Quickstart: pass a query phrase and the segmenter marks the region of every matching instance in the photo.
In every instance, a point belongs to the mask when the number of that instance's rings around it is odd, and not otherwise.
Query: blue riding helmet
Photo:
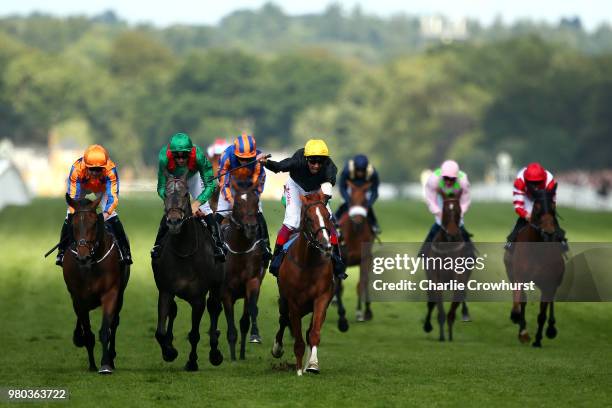
[[[368,166],[369,162],[367,157],[366,156],[362,154],[357,154],[353,159],[354,165],[356,170],[365,170]]]

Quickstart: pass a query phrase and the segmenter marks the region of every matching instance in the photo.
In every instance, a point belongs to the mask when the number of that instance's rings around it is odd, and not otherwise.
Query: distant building
[[[446,43],[457,41],[465,41],[468,37],[467,19],[463,18],[455,20],[451,20],[441,16],[436,15],[434,16],[425,16],[420,18],[420,33],[422,37],[426,39],[439,40]]]
[[[1,210],[8,205],[26,205],[30,203],[31,197],[25,183],[16,167],[8,159],[0,158],[0,210]]]

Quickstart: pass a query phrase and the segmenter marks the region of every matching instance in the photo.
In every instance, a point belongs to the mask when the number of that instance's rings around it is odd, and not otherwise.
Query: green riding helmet
[[[193,144],[190,138],[187,134],[183,133],[176,133],[171,137],[169,145],[171,152],[189,152],[192,150]]]

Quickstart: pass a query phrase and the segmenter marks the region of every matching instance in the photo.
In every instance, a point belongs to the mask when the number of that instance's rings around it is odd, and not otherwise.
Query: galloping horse
[[[347,180],[351,195],[348,211],[342,217],[339,222],[345,244],[342,249],[344,261],[347,266],[360,265],[359,281],[357,287],[357,303],[356,320],[361,322],[372,320],[372,315],[370,297],[368,287],[368,269],[371,258],[371,250],[375,236],[367,217],[368,210],[367,205],[368,199],[367,194],[371,186],[369,182],[359,186]],[[336,295],[340,318],[338,323],[341,331],[341,323],[344,316],[344,308],[341,301],[342,287],[340,282]],[[362,310],[362,302],[365,302],[365,314]],[[346,328],[348,329],[348,322]]]
[[[261,343],[257,322],[258,309],[257,304],[261,284],[265,273],[257,231],[257,217],[259,199],[256,193],[257,185],[251,185],[245,189],[238,183],[232,180],[232,186],[235,193],[232,213],[228,218],[230,224],[224,224],[223,233],[225,243],[228,253],[225,264],[225,283],[223,293],[223,304],[228,327],[227,337],[230,347],[231,359],[236,361],[236,352],[237,331],[234,321],[234,305],[237,299],[244,298],[244,306],[243,313],[240,323],[241,343],[240,348],[240,359],[245,359],[246,336],[251,324],[250,343]]]
[[[461,194],[448,196],[441,192],[443,199],[443,206],[441,228],[428,247],[424,252],[425,261],[430,260],[465,257],[473,257],[472,247],[465,242],[460,229],[461,214],[460,199]],[[465,299],[465,290],[458,290],[454,291],[452,303],[447,316],[445,314],[443,302],[443,291],[437,290],[428,291],[427,313],[423,328],[426,333],[432,332],[431,316],[433,308],[437,305],[438,313],[438,321],[440,329],[439,340],[445,341],[444,326],[446,320],[448,327],[448,340],[453,341],[453,325],[455,321],[457,308]],[[445,269],[441,263],[429,262],[435,265],[425,268],[427,277],[429,281],[437,284],[450,282],[454,280],[466,286],[471,273],[471,269],[467,269],[460,274],[453,269]]]
[[[541,347],[543,327],[546,321],[548,304],[550,307],[546,336],[550,339],[556,338],[557,332],[555,322],[553,303],[556,291],[562,281],[565,269],[561,246],[557,229],[555,204],[553,200],[557,186],[551,191],[539,190],[534,193],[534,203],[531,222],[518,232],[516,241],[513,245],[514,249],[505,252],[504,261],[508,276],[511,281],[524,283],[533,281],[541,292],[540,311],[538,315],[538,328],[533,347]],[[519,325],[519,331],[518,338],[521,343],[527,343],[531,340],[526,328],[525,310],[527,304],[524,291],[514,291],[511,315],[512,322]]]
[[[92,202],[88,199],[74,200],[66,193],[66,201],[75,210],[72,222],[72,234],[76,241],[65,254],[63,265],[64,280],[71,296],[74,310],[77,316],[76,326],[73,335],[73,343],[78,347],[86,347],[88,355],[90,372],[97,370],[93,354],[95,338],[91,330],[89,311],[102,305],[103,315],[99,338],[102,345],[102,354],[100,374],[111,374],[114,369],[116,331],[119,324],[119,315],[123,302],[123,295],[129,278],[130,270],[128,265],[121,265],[118,245],[111,234],[104,228],[104,221],[101,214],[97,214],[96,210],[101,200],[101,196]]]
[[[306,334],[307,342],[311,348],[309,361],[305,371],[319,374],[319,364],[317,354],[321,329],[325,319],[326,311],[334,292],[334,282],[332,270],[330,232],[333,228],[325,202],[325,195],[321,192],[299,197],[302,201],[301,222],[297,237],[280,266],[278,284],[280,293],[279,306],[279,328],[272,351],[273,357],[280,358],[283,353],[283,335],[285,327],[290,323],[294,340],[294,353],[296,357],[297,376],[302,376],[305,346],[302,334],[301,318],[312,311],[312,319]]]
[[[185,368],[188,372],[198,370],[197,345],[200,339],[199,327],[206,305],[211,320],[209,333],[210,343],[209,362],[216,366],[222,363],[223,357],[218,348],[218,338],[220,334],[217,329],[218,319],[221,312],[221,289],[223,282],[223,268],[215,263],[213,252],[213,240],[200,219],[192,215],[189,194],[185,175],[176,179],[168,174],[166,187],[165,208],[166,220],[169,231],[158,260],[152,260],[152,266],[156,284],[159,291],[158,304],[158,324],[155,336],[161,348],[164,361],[173,361],[179,354],[172,344],[173,336],[173,323],[177,313],[176,296],[188,302],[192,308],[192,328],[188,336],[192,348]]]

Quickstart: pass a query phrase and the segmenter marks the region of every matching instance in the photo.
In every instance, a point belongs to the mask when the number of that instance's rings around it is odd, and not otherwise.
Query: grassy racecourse
[[[438,343],[436,330],[426,335],[421,328],[426,305],[419,303],[374,303],[374,321],[358,324],[354,322],[356,273],[350,273],[345,296],[352,328],[344,335],[336,329],[337,313],[330,308],[319,353],[322,375],[298,377],[270,356],[271,341],[277,325],[275,281],[268,275],[264,281],[259,321],[264,344],[247,346],[247,360],[231,364],[225,336],[225,319],[221,318],[223,365],[213,368],[208,362],[207,315],[203,321],[199,373],[183,372],[189,346],[186,336],[190,326],[190,307],[180,300],[174,342],[180,354],[174,363],[164,363],[154,337],[157,293],[149,263],[149,252],[161,212],[161,203],[151,197],[124,196],[119,211],[132,243],[135,260],[118,331],[116,369],[111,377],[87,372],[86,350],[73,347],[71,339],[75,318],[62,276],[51,257],[43,260],[42,256],[57,240],[66,205],[60,200],[36,200],[28,207],[8,208],[0,212],[1,261],[0,286],[0,346],[0,387],[68,387],[72,404],[83,406],[181,406],[200,405],[223,406],[383,406],[470,406],[479,405],[512,406],[610,406],[612,373],[612,304],[556,304],[558,336],[554,341],[544,338],[542,350],[522,345],[516,339],[517,328],[509,320],[510,303],[472,303],[473,323],[457,323],[455,342]],[[385,241],[422,241],[432,220],[421,202],[380,202],[377,207]],[[465,221],[477,241],[502,242],[515,221],[510,204],[474,204]],[[563,224],[571,241],[612,241],[612,214],[584,212],[562,209]],[[277,229],[282,215],[280,203],[267,202],[264,209],[273,235]],[[535,303],[527,306],[529,332],[534,333],[536,317]],[[280,362],[293,362],[292,341],[287,332],[285,355]],[[100,310],[92,313],[96,336],[100,320]],[[96,356],[99,364],[100,346],[96,342]]]

